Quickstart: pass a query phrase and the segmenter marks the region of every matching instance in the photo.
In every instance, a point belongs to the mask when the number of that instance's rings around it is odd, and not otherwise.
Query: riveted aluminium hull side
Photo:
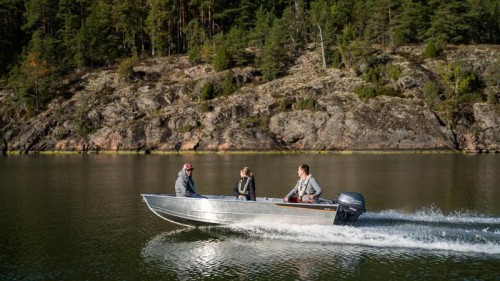
[[[152,211],[159,216],[167,220],[182,224],[195,225],[225,224],[244,223],[260,223],[265,222],[280,223],[303,224],[333,225],[336,216],[337,204],[318,204],[296,203],[287,203],[283,202],[282,198],[270,198],[258,197],[256,201],[243,201],[237,200],[232,196],[222,196],[207,195],[207,199],[201,198],[179,197],[167,194],[141,194],[144,200]]]

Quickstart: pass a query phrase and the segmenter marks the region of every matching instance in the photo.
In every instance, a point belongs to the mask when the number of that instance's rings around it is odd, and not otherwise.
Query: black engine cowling
[[[336,201],[338,205],[336,216],[334,223],[336,225],[351,225],[358,219],[360,215],[366,211],[365,206],[365,201],[363,195],[359,193],[353,192],[344,192],[339,194]]]

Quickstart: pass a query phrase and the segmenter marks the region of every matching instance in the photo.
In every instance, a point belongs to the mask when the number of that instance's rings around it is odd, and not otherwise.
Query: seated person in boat
[[[305,164],[299,165],[298,172],[299,180],[293,189],[285,196],[284,200],[285,202],[308,203],[317,203],[320,195],[322,194],[322,190],[315,178],[309,173],[309,166]]]
[[[248,200],[255,201],[256,199],[255,186],[255,182],[253,177],[253,173],[251,171],[249,167],[245,167],[240,170],[240,178],[233,188],[233,193],[236,197],[236,199],[241,200]]]
[[[178,173],[178,177],[175,183],[175,191],[177,197],[188,197],[207,198],[196,193],[195,188],[194,180],[192,179],[193,167],[190,163],[187,163],[183,165],[183,167]]]

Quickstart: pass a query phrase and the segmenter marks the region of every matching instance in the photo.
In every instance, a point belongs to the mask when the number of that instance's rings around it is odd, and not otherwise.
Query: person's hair
[[[242,171],[244,175],[245,173],[245,175],[250,177],[253,176],[251,169],[249,167],[245,167],[241,169],[241,173]]]
[[[301,166],[300,164],[300,169],[302,169],[308,176],[309,174],[309,166],[306,164],[302,164]]]

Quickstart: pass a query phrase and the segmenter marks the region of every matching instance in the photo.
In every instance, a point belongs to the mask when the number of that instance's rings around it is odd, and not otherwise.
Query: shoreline
[[[314,151],[316,150],[292,151],[270,150],[269,151],[247,150],[215,151],[144,151],[122,151],[103,150],[99,151],[31,151],[27,152],[19,151],[7,151],[2,154],[5,155],[76,155],[80,154],[85,155],[97,155],[101,154],[110,155],[131,155],[135,154],[140,155],[178,155],[198,154],[202,155],[207,154],[267,154],[271,155],[286,154],[309,154],[332,155],[347,155],[364,154],[368,155],[395,154],[500,154],[500,151],[469,151],[447,150],[354,150],[332,151]]]

